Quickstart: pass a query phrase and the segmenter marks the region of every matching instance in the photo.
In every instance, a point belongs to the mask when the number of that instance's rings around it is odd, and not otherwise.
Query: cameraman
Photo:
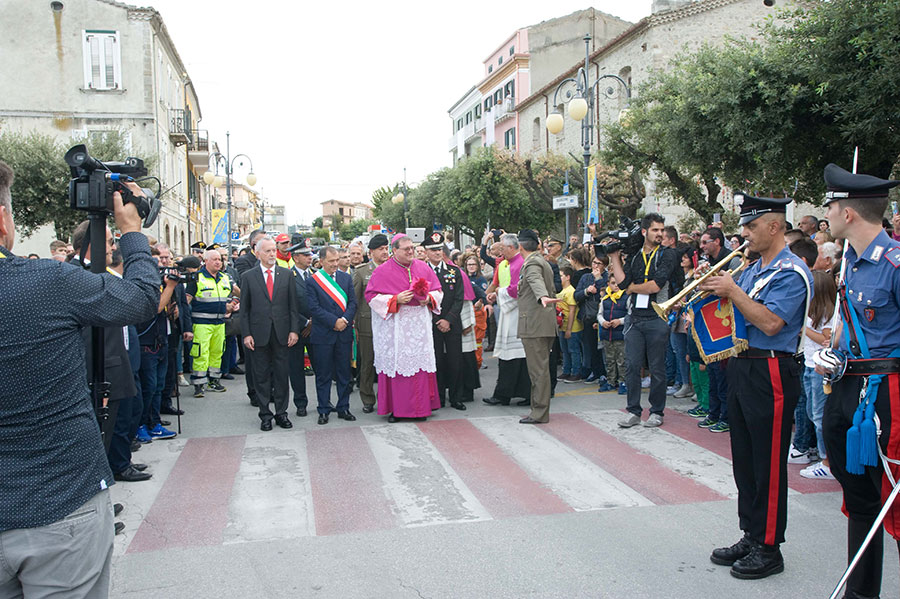
[[[641,219],[641,229],[644,240],[642,248],[627,259],[625,265],[619,251],[609,253],[611,270],[618,284],[627,294],[627,315],[625,319],[625,360],[628,416],[618,424],[625,429],[641,422],[641,369],[646,361],[649,366],[651,382],[649,391],[650,417],[642,424],[646,427],[655,427],[663,424],[663,413],[666,401],[666,384],[665,355],[668,344],[669,329],[667,323],[656,315],[651,303],[665,301],[668,297],[669,281],[675,268],[676,256],[672,249],[662,246],[665,224],[664,217],[657,213],[649,213]]]
[[[159,276],[145,236],[140,233],[141,220],[133,203],[123,204],[119,192],[113,195],[115,223],[123,234],[120,243],[125,265],[124,279],[90,273],[75,265],[47,260],[30,260],[12,255],[15,233],[11,204],[12,169],[0,161],[0,315],[0,360],[7,375],[0,389],[0,557],[0,591],[6,596],[64,596],[68,598],[107,597],[113,544],[113,511],[107,487],[114,483],[102,443],[85,376],[85,351],[80,329],[89,326],[122,326],[154,316],[159,298]],[[137,185],[128,184],[133,195],[144,195]]]

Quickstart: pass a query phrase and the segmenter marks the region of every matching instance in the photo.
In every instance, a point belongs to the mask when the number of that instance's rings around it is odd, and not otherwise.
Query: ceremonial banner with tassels
[[[684,309],[691,311],[693,318],[692,334],[702,359],[707,364],[735,356],[748,348],[745,319],[730,300],[711,295],[692,303]]]

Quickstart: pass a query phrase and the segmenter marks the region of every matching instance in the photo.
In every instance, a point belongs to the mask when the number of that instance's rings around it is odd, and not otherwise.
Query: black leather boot
[[[763,545],[752,541],[752,546],[749,554],[734,562],[730,572],[732,576],[742,579],[758,579],[767,577],[784,571],[784,561],[778,545]]]
[[[879,526],[869,545],[847,580],[844,597],[848,599],[877,599],[880,593],[882,577],[883,552],[884,548],[883,535],[883,527]],[[848,539],[847,544],[849,564],[861,546],[872,525],[871,521],[856,520],[851,517],[848,521]]]
[[[737,560],[744,557],[750,553],[752,542],[746,534],[737,542],[730,546],[717,548],[712,551],[710,559],[714,564],[730,566]]]

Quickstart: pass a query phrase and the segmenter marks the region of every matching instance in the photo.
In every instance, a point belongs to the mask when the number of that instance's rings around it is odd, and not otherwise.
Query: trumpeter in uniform
[[[848,517],[848,562],[857,553],[891,489],[878,454],[878,443],[887,457],[893,459],[900,457],[900,427],[892,427],[892,420],[900,411],[900,256],[900,244],[884,233],[881,222],[888,203],[888,190],[900,183],[862,174],[852,174],[831,163],[825,168],[826,198],[826,216],[833,234],[848,241],[844,282],[839,287],[842,327],[834,349],[820,350],[816,356],[817,370],[824,374],[824,366],[847,365],[843,377],[833,382],[832,393],[827,399],[823,416],[823,433],[831,470],[843,488],[845,513]],[[845,598],[878,597],[881,585],[883,550],[883,527],[879,528],[847,582]],[[900,540],[900,507],[896,502],[883,521],[888,533]],[[896,481],[900,468],[892,464],[891,469]]]
[[[713,563],[731,566],[731,574],[737,578],[758,579],[783,571],[784,565],[779,546],[783,543],[787,519],[787,480],[786,463],[792,427],[792,417],[801,392],[800,366],[796,357],[811,297],[811,273],[801,259],[791,253],[785,243],[785,210],[791,199],[759,198],[737,193],[734,201],[741,203],[740,224],[743,228],[742,235],[749,243],[749,251],[760,253],[760,258],[745,270],[737,283],[728,275],[710,277],[701,287],[722,298],[729,298],[745,318],[749,348],[730,360],[727,371],[733,471],[738,493],[739,526],[745,535],[732,546],[715,549],[710,556]]]

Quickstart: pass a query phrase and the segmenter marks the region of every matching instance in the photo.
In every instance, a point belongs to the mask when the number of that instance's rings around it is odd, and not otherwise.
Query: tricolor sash
[[[338,304],[342,311],[346,311],[348,298],[345,292],[336,282],[336,281],[323,270],[320,270],[311,276],[318,286],[334,301]]]

